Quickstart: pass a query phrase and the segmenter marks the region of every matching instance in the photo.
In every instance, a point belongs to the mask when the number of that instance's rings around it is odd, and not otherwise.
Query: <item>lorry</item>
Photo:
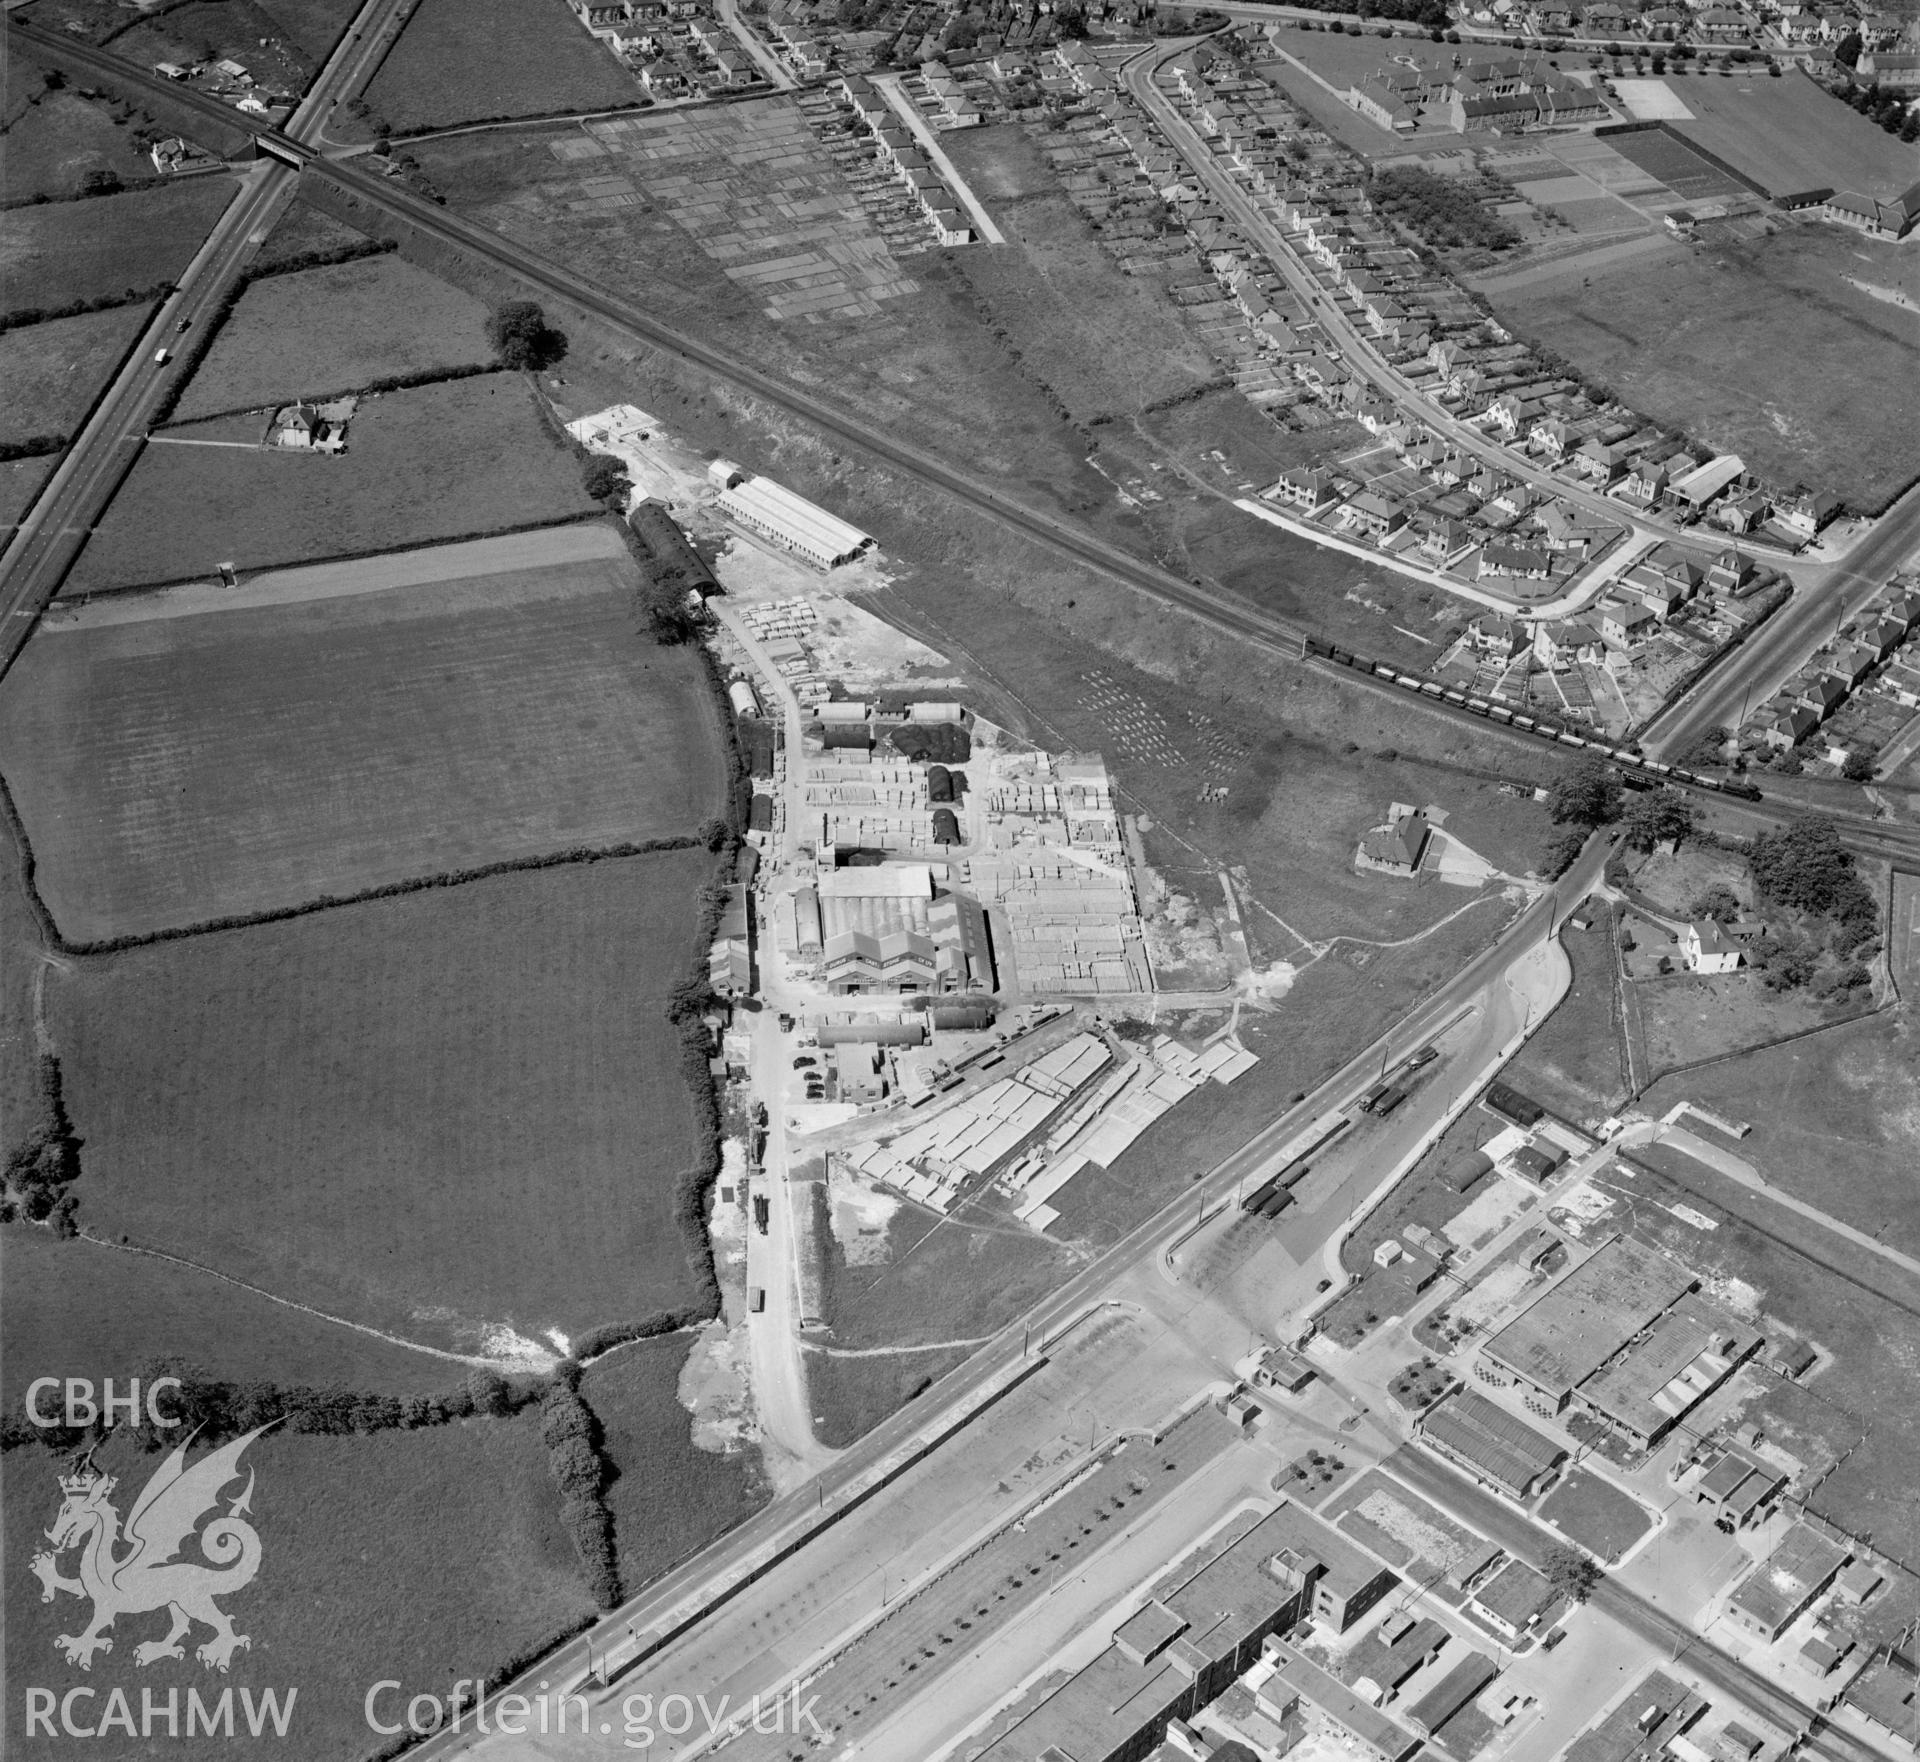
[[[765,1295],[764,1288],[756,1286],[748,1287],[748,1304],[750,1313],[757,1314],[763,1313],[765,1309]]]
[[[755,1194],[752,1199],[753,1214],[755,1227],[758,1233],[764,1236],[768,1233],[769,1221],[769,1202],[765,1194]]]

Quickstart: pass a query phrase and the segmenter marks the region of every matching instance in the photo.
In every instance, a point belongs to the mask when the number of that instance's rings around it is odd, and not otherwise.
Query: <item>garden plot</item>
[[[553,140],[549,149],[565,173],[520,194],[518,203],[557,206],[562,213],[623,219],[629,211],[657,209],[684,231],[734,280],[764,299],[763,311],[775,319],[877,316],[883,302],[918,291],[865,213],[856,189],[823,157],[805,117],[791,103],[775,102],[716,111],[587,123],[579,136]]]

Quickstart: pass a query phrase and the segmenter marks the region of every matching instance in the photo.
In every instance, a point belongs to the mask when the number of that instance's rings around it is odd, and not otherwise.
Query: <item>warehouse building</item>
[[[1754,1567],[1728,1600],[1725,1614],[1732,1623],[1768,1642],[1777,1639],[1830,1586],[1852,1557],[1850,1549],[1808,1524],[1797,1523],[1768,1558]]]
[[[1697,1285],[1695,1276],[1648,1244],[1623,1235],[1609,1242],[1489,1339],[1481,1357],[1511,1375],[1525,1390],[1528,1404],[1549,1415],[1565,1410],[1574,1392]]]
[[[873,545],[871,537],[767,478],[740,476],[738,467],[723,459],[710,468],[710,474],[724,484],[717,505],[732,522],[824,571],[852,561]]]
[[[923,862],[854,866],[822,872],[816,889],[823,926],[822,975],[835,995],[992,991],[995,983],[992,949],[984,911],[971,896],[936,889],[931,868]]]
[[[1415,1421],[1416,1435],[1433,1449],[1467,1469],[1480,1482],[1519,1501],[1526,1498],[1551,1477],[1567,1453],[1564,1448],[1474,1391],[1464,1391],[1430,1408]]]

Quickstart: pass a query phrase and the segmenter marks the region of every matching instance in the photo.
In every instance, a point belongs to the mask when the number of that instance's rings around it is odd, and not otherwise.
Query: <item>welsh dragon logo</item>
[[[92,1600],[93,1618],[81,1634],[57,1636],[56,1645],[70,1663],[89,1670],[95,1653],[112,1650],[111,1628],[118,1617],[168,1610],[172,1624],[165,1637],[140,1643],[133,1652],[137,1666],[184,1657],[183,1641],[197,1621],[214,1632],[195,1652],[204,1665],[225,1672],[235,1651],[251,1644],[214,1600],[244,1589],[257,1575],[261,1554],[260,1537],[248,1521],[254,1476],[249,1468],[245,1490],[198,1533],[199,1548],[211,1565],[176,1558],[207,1512],[216,1510],[222,1490],[239,1476],[239,1458],[265,1425],[185,1466],[189,1436],[149,1479],[127,1515],[124,1529],[111,1497],[119,1482],[93,1466],[90,1453],[76,1473],[58,1477],[63,1500],[53,1526],[45,1534],[52,1547],[33,1556],[29,1568],[42,1583],[42,1602],[52,1602],[59,1591]],[[61,1575],[58,1558],[73,1547],[80,1550],[77,1578]]]

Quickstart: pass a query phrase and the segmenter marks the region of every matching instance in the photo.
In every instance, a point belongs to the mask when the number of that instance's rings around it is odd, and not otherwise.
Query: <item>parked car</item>
[[[1415,1051],[1406,1061],[1406,1070],[1411,1071],[1420,1069],[1438,1058],[1437,1049],[1430,1044]]]
[[[817,1060],[811,1056],[804,1055],[793,1059],[793,1068],[797,1070],[817,1066]]]

